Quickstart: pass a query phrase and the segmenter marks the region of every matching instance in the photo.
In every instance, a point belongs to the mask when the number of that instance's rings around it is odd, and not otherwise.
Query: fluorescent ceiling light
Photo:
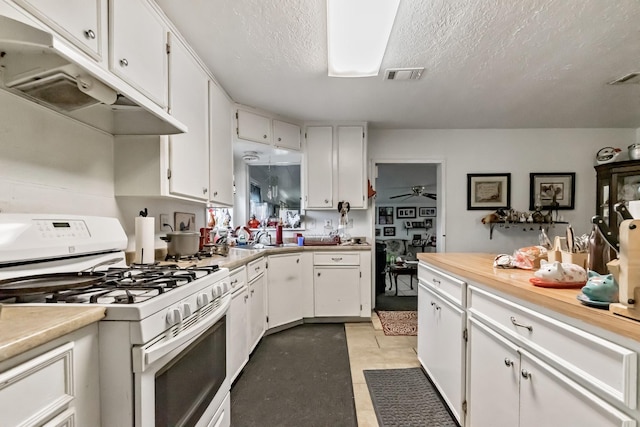
[[[365,77],[378,75],[400,0],[327,0],[328,58],[328,75],[334,77]]]

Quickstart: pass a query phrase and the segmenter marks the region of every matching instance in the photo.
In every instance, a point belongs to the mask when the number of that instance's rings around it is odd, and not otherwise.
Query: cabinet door
[[[101,39],[106,28],[102,28],[101,16],[103,0],[16,0],[17,3],[36,16],[46,24],[61,34],[79,48],[95,59],[101,59]]]
[[[110,21],[110,70],[136,88],[162,107],[166,107],[167,95],[167,31],[160,18],[145,0],[110,0],[109,7]]]
[[[365,193],[366,189],[365,180],[365,169],[364,128],[361,126],[337,126],[338,186],[338,201],[349,201],[351,208],[364,208],[366,201]]]
[[[172,42],[172,51],[170,57],[170,106],[172,115],[188,126],[188,132],[183,134],[169,135],[169,165],[171,172],[169,183],[170,193],[203,200],[208,200],[209,169],[208,132],[208,78],[187,49],[179,40],[175,39]]]
[[[237,135],[239,139],[248,140],[268,144],[272,143],[271,130],[271,119],[261,115],[241,110],[237,110]]]
[[[635,421],[600,399],[541,361],[521,350],[520,407],[520,427],[536,427],[540,426],[551,427],[579,426],[592,427],[622,426],[627,427],[635,426]]]
[[[468,418],[468,425],[472,427],[513,427],[518,426],[519,412],[519,395],[520,357],[515,346],[480,323],[475,319],[471,317],[469,333],[469,353],[467,374]]]
[[[265,277],[263,273],[249,283],[249,331],[248,335],[249,339],[248,345],[249,353],[251,353],[263,335],[265,330],[266,319],[265,300]]]
[[[275,146],[282,148],[295,150],[299,151],[301,147],[300,140],[300,127],[296,125],[277,120],[273,120],[273,142]]]
[[[314,311],[316,317],[328,316],[332,317],[351,316],[360,316],[360,287],[359,282],[360,278],[359,267],[316,267],[314,269]]]
[[[233,381],[245,365],[248,359],[248,341],[247,337],[248,325],[248,305],[249,293],[246,287],[242,290],[234,294],[232,300],[228,315],[229,327],[227,375],[230,381]]]
[[[302,307],[301,303],[302,297],[301,258],[301,254],[290,255],[270,256],[268,262],[268,298],[267,302],[268,316],[268,329],[302,319]]]
[[[222,89],[213,82],[209,81],[210,128],[210,167],[209,200],[215,204],[233,205],[233,164],[232,141],[232,105]]]
[[[306,208],[310,209],[315,208],[333,208],[333,130],[331,126],[319,126],[317,127],[307,127],[306,132],[305,167],[306,173]]]
[[[461,422],[463,395],[464,367],[465,367],[464,358],[463,333],[465,325],[464,312],[459,308],[441,298],[421,283],[419,283],[419,297],[418,354],[419,360],[440,392],[445,401],[458,421]]]

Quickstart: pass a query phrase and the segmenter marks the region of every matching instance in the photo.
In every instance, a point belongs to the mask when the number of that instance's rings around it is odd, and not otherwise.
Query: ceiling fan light
[[[362,77],[377,76],[379,71],[396,15],[400,0],[327,0],[328,71],[328,75],[332,77]]]

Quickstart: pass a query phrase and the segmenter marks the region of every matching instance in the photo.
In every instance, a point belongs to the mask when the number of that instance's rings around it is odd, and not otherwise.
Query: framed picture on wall
[[[384,236],[395,236],[395,227],[384,227]]]
[[[542,209],[554,209],[567,210],[574,209],[575,203],[575,173],[570,172],[564,173],[530,173],[530,210],[535,210],[536,200],[539,199]]]
[[[436,207],[420,207],[418,212],[418,216],[421,217],[435,217],[436,215]]]
[[[378,207],[378,224],[383,225],[389,224],[393,224],[394,222],[394,208],[392,207]]]
[[[416,218],[416,208],[414,207],[398,207],[396,208],[397,212],[397,218]]]
[[[467,174],[467,210],[490,210],[510,207],[510,183],[511,173],[499,173],[497,174]]]

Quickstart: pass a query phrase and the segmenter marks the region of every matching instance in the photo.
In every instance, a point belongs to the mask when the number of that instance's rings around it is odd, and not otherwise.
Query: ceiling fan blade
[[[437,200],[437,195],[433,193],[423,193],[422,195],[425,197],[430,198],[434,200]]]
[[[414,194],[412,193],[407,193],[409,194],[405,194],[393,196],[389,197],[389,199],[393,199],[407,196],[411,196]]]

